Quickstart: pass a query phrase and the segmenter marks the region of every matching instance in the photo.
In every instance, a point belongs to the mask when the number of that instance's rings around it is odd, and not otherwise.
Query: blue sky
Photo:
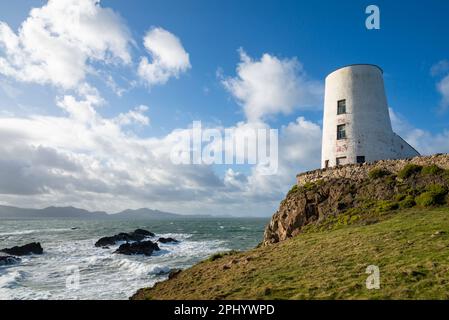
[[[171,171],[160,164],[161,159],[146,160],[133,155],[131,159],[118,159],[111,165],[106,155],[90,148],[98,138],[93,134],[76,148],[68,146],[78,141],[55,141],[49,137],[21,139],[20,143],[30,147],[26,154],[31,157],[42,148],[47,148],[45,169],[38,168],[30,174],[25,168],[36,167],[34,160],[15,167],[24,184],[36,186],[24,193],[20,187],[0,186],[0,203],[25,206],[72,205],[112,212],[129,207],[150,207],[184,213],[201,213],[267,215],[273,213],[283,195],[294,182],[295,173],[318,166],[322,97],[315,93],[324,85],[324,76],[340,66],[356,63],[377,64],[383,68],[394,129],[422,153],[449,152],[446,128],[449,115],[446,109],[449,103],[449,50],[447,18],[449,3],[445,1],[319,1],[103,1],[95,4],[101,21],[101,10],[111,11],[118,30],[127,30],[123,35],[110,34],[111,39],[118,37],[123,47],[114,51],[107,40],[101,54],[110,54],[119,60],[129,55],[129,62],[110,63],[103,57],[93,56],[90,40],[76,36],[76,22],[72,37],[87,49],[84,53],[86,73],[75,86],[63,87],[49,74],[33,80],[16,65],[13,73],[0,70],[0,118],[16,133],[34,126],[42,131],[42,122],[37,123],[35,117],[45,117],[62,123],[68,116],[67,102],[63,107],[56,105],[65,96],[71,96],[79,105],[88,99],[80,93],[80,86],[87,85],[105,102],[90,106],[101,119],[113,119],[141,105],[147,106],[147,124],[135,123],[113,129],[126,136],[123,148],[128,148],[134,139],[155,139],[164,146],[172,131],[186,129],[197,119],[210,127],[230,127],[251,122],[247,108],[260,109],[262,125],[280,130],[281,139],[279,151],[285,158],[280,159],[281,171],[277,177],[263,178],[255,176],[251,166],[217,166]],[[288,98],[289,106],[275,105],[269,113],[253,101],[242,99],[226,82],[234,79],[245,88],[238,66],[257,68],[264,54],[284,68],[286,79],[297,79],[301,98],[293,102]],[[137,73],[142,57],[153,58],[143,42],[149,31],[160,28],[179,40],[184,53],[188,54],[188,64],[178,64],[166,81],[150,84]],[[30,9],[48,6],[45,1],[28,1],[0,2],[0,19],[20,40],[23,48],[29,40],[20,38],[18,30],[29,16]],[[365,29],[365,7],[375,3],[381,10],[381,30]],[[50,164],[56,161],[49,155],[52,151],[58,157],[75,162],[80,171],[56,175]],[[108,175],[116,177],[118,173],[106,171],[112,167],[130,175],[131,189],[146,188],[152,195],[124,192],[127,186],[123,181],[107,180]],[[22,48],[9,53],[3,40],[0,33],[0,55],[12,64],[16,56],[27,58],[30,52]],[[17,139],[9,148],[3,160],[3,171],[11,172],[11,165],[21,153],[12,151],[20,145]],[[56,15],[65,16],[64,8],[40,13],[50,24]],[[100,186],[113,184],[115,188],[86,189],[81,181]],[[58,29],[51,34],[55,41],[66,41],[66,35]],[[179,182],[151,170],[159,165],[162,172],[181,178]],[[111,77],[118,88],[126,90],[119,94],[108,85],[107,77]],[[134,161],[150,161],[137,172]],[[239,49],[243,50],[250,61],[246,65]],[[270,81],[259,85],[269,92]],[[45,57],[39,56],[35,63],[40,66]],[[109,155],[112,159],[122,152],[116,150]],[[3,133],[9,138],[12,133],[3,128]],[[189,181],[187,188],[182,185],[183,178]],[[67,0],[67,8],[77,5]],[[5,181],[11,176],[0,172]],[[40,27],[36,22],[29,29]],[[157,159],[163,154],[154,151]],[[101,31],[94,36],[102,39]],[[67,175],[74,181],[67,182]]]

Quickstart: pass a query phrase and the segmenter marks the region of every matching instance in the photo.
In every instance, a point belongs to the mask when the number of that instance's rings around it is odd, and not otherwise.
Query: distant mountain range
[[[167,220],[183,218],[208,218],[212,217],[208,215],[183,215],[144,208],[135,210],[128,209],[112,215],[102,211],[97,211],[93,212],[86,210],[73,207],[50,207],[42,209],[31,209],[0,205],[0,219],[44,219],[65,218],[88,219],[108,219],[131,220],[146,220],[150,219],[157,220]]]

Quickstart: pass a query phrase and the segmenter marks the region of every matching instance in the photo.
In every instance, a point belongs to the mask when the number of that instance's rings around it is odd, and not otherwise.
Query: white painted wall
[[[323,127],[322,154],[321,164],[324,169],[327,159],[330,167],[335,166],[337,158],[346,157],[348,163],[356,163],[356,156],[365,156],[366,163],[383,159],[398,159],[416,156],[420,154],[392,131],[383,79],[383,72],[379,67],[372,65],[353,65],[338,69],[327,76],[325,83],[325,93]],[[337,141],[337,128],[338,124],[346,124],[346,139]],[[346,114],[337,115],[337,105],[339,100],[346,100]]]

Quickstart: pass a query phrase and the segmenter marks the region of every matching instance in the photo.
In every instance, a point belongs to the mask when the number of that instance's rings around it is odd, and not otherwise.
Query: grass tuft
[[[397,176],[401,179],[405,179],[412,176],[412,175],[420,173],[423,167],[419,165],[413,164],[406,164],[403,169],[398,172]]]

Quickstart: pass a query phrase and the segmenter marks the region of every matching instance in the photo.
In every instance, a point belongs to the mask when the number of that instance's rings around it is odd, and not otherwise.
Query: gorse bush
[[[397,176],[402,179],[405,179],[415,174],[420,173],[423,167],[419,165],[413,164],[406,164],[403,169],[398,172]]]
[[[405,196],[400,202],[399,200],[399,206],[401,209],[410,208],[416,205],[415,198],[413,196],[409,195]]]
[[[437,184],[432,184],[427,187],[425,192],[424,192],[415,198],[416,203],[420,206],[425,207],[434,206],[445,203],[445,196],[448,192],[447,188],[445,186]]]
[[[438,166],[434,164],[432,165],[431,165],[423,167],[421,173],[427,175],[436,175],[441,174],[444,170]]]
[[[303,186],[304,190],[310,191],[308,190],[312,190],[317,186],[314,183],[310,182],[306,182]]]
[[[417,204],[418,205],[422,207],[427,207],[434,206],[438,204],[438,198],[434,193],[430,192],[425,192],[421,194],[420,194],[415,200]]]
[[[426,191],[428,191],[440,196],[444,196],[448,191],[446,187],[442,185],[438,184],[433,184],[426,187]]]
[[[368,174],[369,178],[372,179],[377,179],[381,178],[390,174],[390,172],[386,170],[379,168],[375,168],[371,170],[370,170]]]
[[[407,195],[403,194],[397,194],[397,196],[396,194],[394,198],[395,200],[395,201],[399,202],[405,199]]]

